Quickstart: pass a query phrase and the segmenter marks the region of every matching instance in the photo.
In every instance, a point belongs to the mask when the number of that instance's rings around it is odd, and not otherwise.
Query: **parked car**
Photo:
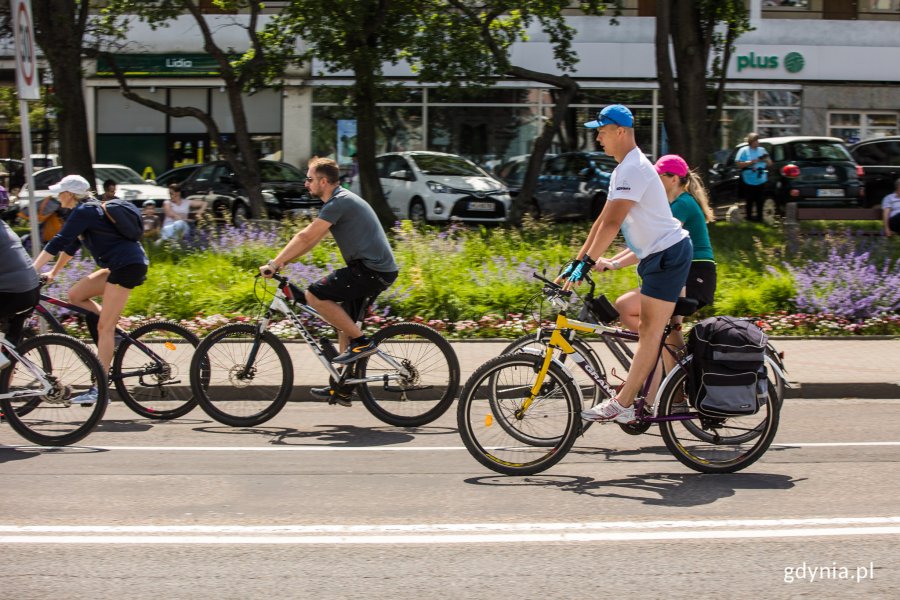
[[[502,181],[509,188],[510,196],[514,198],[516,197],[523,183],[527,169],[530,155],[519,155],[511,158],[496,167],[492,172],[494,176]],[[555,156],[555,154],[549,153],[544,156],[545,161]]]
[[[24,162],[20,160],[9,158],[0,158],[0,164],[8,175],[8,192],[13,193],[24,185],[25,181],[25,177]]]
[[[861,181],[863,169],[853,160],[840,138],[805,136],[791,136],[760,139],[760,143],[768,152],[773,164],[768,170],[769,176],[766,186],[766,204],[764,208],[764,218],[770,217],[774,213],[783,214],[785,205],[790,201],[807,206],[850,206],[865,205],[865,191]],[[735,165],[736,154],[745,144],[740,144],[730,152],[725,162],[714,165],[710,173],[710,194],[713,205],[718,206],[736,203],[739,198],[739,185],[741,169]]]
[[[124,165],[110,164],[93,164],[96,190],[102,191],[102,183],[106,180],[114,180],[117,185],[117,196],[134,204],[140,208],[146,200],[153,200],[160,209],[162,202],[168,198],[168,190],[164,187],[147,183],[132,169]],[[58,183],[66,174],[61,166],[57,166],[40,170],[34,173],[35,191],[34,196],[41,199],[51,194],[49,189],[51,185]],[[26,202],[27,186],[23,186],[19,195],[21,203]]]
[[[862,168],[864,172],[863,179],[866,191],[866,206],[878,206],[885,196],[893,192],[895,188],[895,182],[900,176],[900,136],[889,136],[861,141],[851,146],[849,150],[851,155]]]
[[[376,156],[376,166],[384,194],[393,213],[400,219],[409,219],[417,222],[459,220],[469,222],[502,222],[508,218],[511,201],[508,188],[474,163],[458,155],[426,151],[410,151]],[[359,193],[358,177],[351,187],[352,191]]]
[[[212,161],[201,165],[186,179],[180,183],[182,196],[187,199],[198,196],[206,200],[210,209],[217,215],[231,218],[233,223],[241,223],[250,217],[250,204],[247,192],[240,184],[231,166],[225,161]],[[295,167],[286,163],[266,160],[259,160],[262,182],[262,192],[268,214],[271,219],[279,219],[294,213],[315,214],[322,205],[321,200],[311,197],[305,187],[306,174]]]
[[[166,171],[158,176],[155,180],[156,184],[167,188],[170,184],[181,183],[197,170],[202,165],[198,164],[192,164],[171,169]]]
[[[535,216],[547,216],[559,219],[574,218],[584,218],[595,219],[599,215],[606,203],[611,174],[617,164],[614,158],[602,152],[568,152],[545,160],[530,209]]]

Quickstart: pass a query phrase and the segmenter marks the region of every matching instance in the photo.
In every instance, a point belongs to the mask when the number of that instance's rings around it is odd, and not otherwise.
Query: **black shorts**
[[[890,230],[895,233],[900,233],[900,213],[889,218],[888,225]]]
[[[309,286],[309,291],[318,298],[340,303],[351,317],[355,320],[359,320],[361,311],[367,306],[369,301],[388,288],[397,278],[398,272],[381,272],[372,270],[357,262],[335,271],[319,281]]]
[[[8,340],[14,344],[18,344],[24,325],[34,307],[40,302],[40,286],[25,292],[0,292],[0,331],[6,333]]]
[[[148,265],[141,263],[135,263],[110,271],[107,281],[107,283],[119,285],[124,288],[133,289],[145,282],[148,269]]]
[[[686,297],[695,299],[699,302],[698,309],[713,303],[714,299],[714,295],[717,285],[717,276],[716,263],[709,261],[694,261],[691,264],[686,284]]]

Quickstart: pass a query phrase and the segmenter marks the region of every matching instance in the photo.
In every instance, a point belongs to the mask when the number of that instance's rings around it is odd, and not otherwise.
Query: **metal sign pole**
[[[27,187],[27,197],[29,209],[29,218],[31,241],[31,255],[36,258],[42,248],[42,242],[39,230],[39,219],[38,202],[34,192],[33,166],[31,161],[32,147],[30,124],[28,118],[28,102],[20,99],[19,103],[20,119],[22,124],[21,129],[22,143],[24,158],[25,179]]]

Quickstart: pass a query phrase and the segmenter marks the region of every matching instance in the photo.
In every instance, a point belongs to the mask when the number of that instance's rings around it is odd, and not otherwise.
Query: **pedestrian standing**
[[[766,149],[759,144],[759,135],[752,131],[747,137],[747,144],[738,151],[735,161],[736,166],[741,169],[740,192],[745,204],[746,217],[748,221],[762,221],[766,184],[768,180],[768,168],[773,164]],[[754,207],[757,217],[753,217]]]

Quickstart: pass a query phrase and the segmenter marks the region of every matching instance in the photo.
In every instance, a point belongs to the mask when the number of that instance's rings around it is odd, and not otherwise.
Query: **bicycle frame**
[[[337,369],[326,356],[319,343],[304,325],[299,317],[290,306],[289,301],[294,301],[295,306],[301,311],[320,320],[325,321],[318,312],[301,300],[295,297],[288,278],[278,275],[272,276],[279,284],[275,293],[264,315],[257,324],[257,330],[260,335],[265,331],[275,313],[282,313],[289,319],[302,338],[310,347],[317,358],[333,379],[343,385],[353,385],[382,380],[387,385],[390,380],[399,380],[409,375],[408,370],[390,355],[378,349],[376,354],[386,361],[397,373],[374,377],[349,377],[353,369]],[[248,357],[247,368],[254,364],[258,348],[255,344]]]
[[[135,376],[153,375],[161,371],[166,363],[163,359],[150,348],[139,340],[133,338],[124,330],[116,325],[115,335],[127,340],[151,359],[155,363],[154,367],[131,372],[112,373],[109,378],[110,382]],[[65,329],[61,322],[43,303],[45,302],[49,304],[75,312],[84,316],[97,314],[84,308],[50,296],[42,293],[40,297],[41,302],[36,305],[35,312],[45,319],[56,332],[65,334]]]
[[[0,399],[11,399],[40,396],[48,397],[53,389],[53,385],[48,379],[46,373],[26,358],[17,353],[14,347],[9,341],[5,339],[0,339],[0,347],[5,348],[7,355],[17,361],[28,370],[37,381],[41,382],[43,388],[39,390],[21,390],[17,392],[8,392],[4,394],[0,394]]]

